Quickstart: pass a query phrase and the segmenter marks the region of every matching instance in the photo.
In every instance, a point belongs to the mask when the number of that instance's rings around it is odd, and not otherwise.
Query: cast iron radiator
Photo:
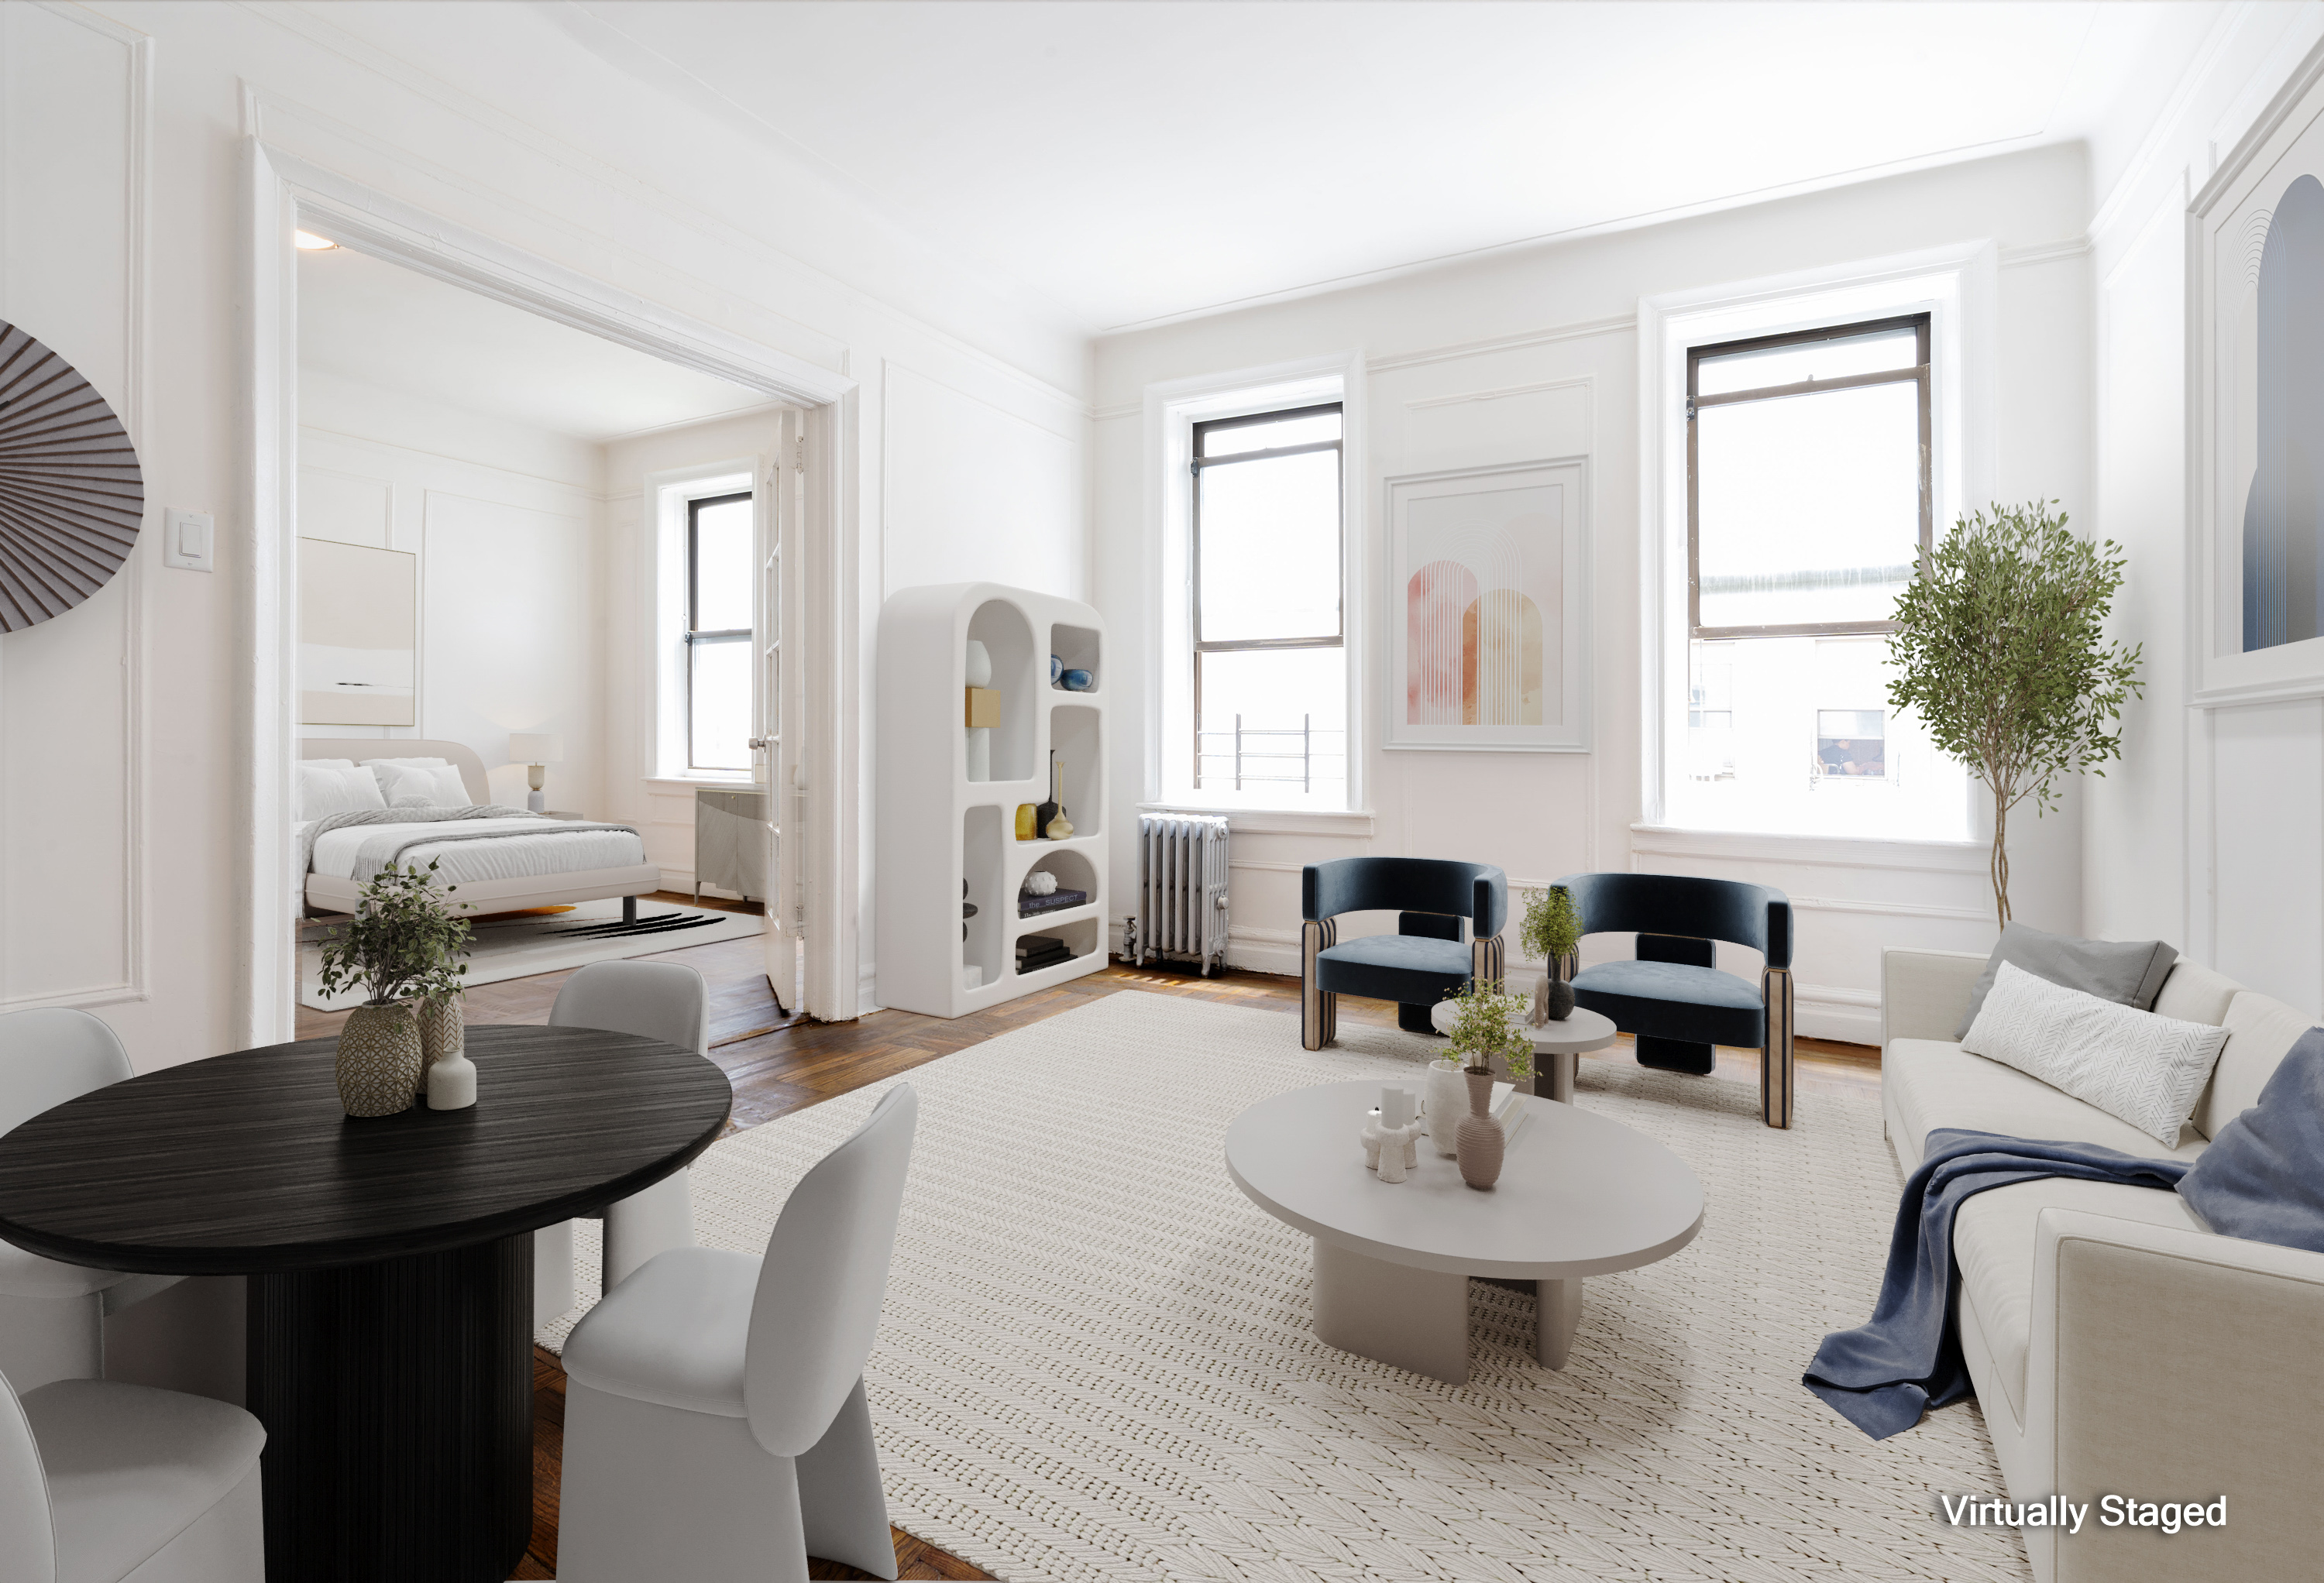
[[[1201,962],[1204,975],[1223,965],[1228,935],[1229,821],[1224,817],[1151,814],[1140,815],[1138,842],[1139,872],[1136,911],[1129,921],[1125,953],[1141,966],[1149,957]]]

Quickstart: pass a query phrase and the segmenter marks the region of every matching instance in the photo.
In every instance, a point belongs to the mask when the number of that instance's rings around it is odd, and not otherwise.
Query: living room
[[[2300,1341],[2324,1313],[2310,1030],[2324,1001],[2324,658],[2307,388],[2324,203],[2324,4],[1015,3],[41,4],[0,4],[7,400],[77,391],[73,430],[17,433],[0,610],[0,1511],[51,1541],[27,1577],[698,1576],[2181,1578],[2303,1576],[2324,1379]],[[560,483],[593,535],[567,569],[596,658],[558,681],[593,759],[553,832],[498,758],[419,713],[370,760],[300,713],[299,573],[327,448],[300,405],[300,235],[734,386],[772,415],[714,481],[752,520],[749,614],[710,622],[685,501],[651,520],[664,461]],[[492,982],[441,885],[318,907],[315,852],[335,841],[357,887],[413,866],[519,893],[522,928],[633,900],[648,932]],[[700,898],[688,830],[705,792],[756,805],[760,894]],[[721,726],[752,758],[701,775],[685,750],[701,667],[748,642],[758,666]],[[490,853],[587,838],[637,846],[619,890],[519,883]],[[428,1333],[493,1382],[367,1437],[341,1431],[426,1373]],[[168,1532],[144,1535],[105,1481],[157,1445],[183,1469]],[[734,910],[718,944],[655,948],[656,909]],[[324,1013],[300,981],[336,960],[361,1008]],[[2192,1326],[2218,1356],[2137,1376]]]

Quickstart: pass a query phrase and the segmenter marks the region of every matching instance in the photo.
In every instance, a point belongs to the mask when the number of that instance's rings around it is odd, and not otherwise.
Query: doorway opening
[[[810,586],[837,566],[841,522],[827,480],[847,382],[669,315],[641,323],[633,299],[534,261],[512,280],[506,251],[375,201],[358,213],[275,174],[281,235],[254,238],[258,298],[280,309],[254,357],[261,424],[279,443],[259,454],[260,663],[254,669],[251,1043],[292,1037],[300,1006],[319,1010],[307,921],[345,904],[362,831],[301,840],[342,793],[420,808],[486,803],[552,818],[508,821],[521,835],[411,849],[452,865],[481,918],[470,982],[487,982],[716,940],[731,958],[752,934],[782,1015],[854,1016],[853,932],[826,926],[848,862],[842,841],[808,842],[816,803],[840,806],[835,697],[844,633]],[[259,884],[272,845],[283,884]]]

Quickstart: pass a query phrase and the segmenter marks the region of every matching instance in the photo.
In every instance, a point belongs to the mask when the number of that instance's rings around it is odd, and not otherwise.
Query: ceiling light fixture
[[[339,244],[329,239],[304,230],[297,230],[295,234],[295,246],[301,251],[337,250]]]

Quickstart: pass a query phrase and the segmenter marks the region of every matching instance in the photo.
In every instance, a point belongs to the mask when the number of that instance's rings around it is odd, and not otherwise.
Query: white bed
[[[468,911],[490,914],[620,897],[625,920],[634,920],[636,897],[661,888],[660,869],[646,860],[641,839],[631,833],[559,829],[533,821],[509,821],[512,831],[503,839],[456,841],[410,849],[404,861],[439,861],[438,876],[458,886],[457,901]],[[487,775],[479,755],[462,743],[429,739],[307,739],[300,743],[301,759],[398,758],[440,758],[456,767],[473,803],[491,801]],[[327,832],[316,844],[312,871],[303,877],[308,911],[346,914],[355,911],[361,887],[350,875],[361,842],[400,827],[373,824]]]

